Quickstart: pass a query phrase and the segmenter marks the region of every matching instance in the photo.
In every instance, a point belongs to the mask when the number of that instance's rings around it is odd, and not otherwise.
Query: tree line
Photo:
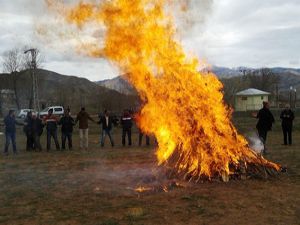
[[[280,80],[279,74],[274,74],[271,69],[267,68],[260,68],[262,69],[250,70],[243,70],[241,76],[221,79],[224,87],[223,89],[224,97],[225,102],[230,105],[234,105],[234,97],[236,93],[242,90],[249,88],[253,88],[272,93],[271,98],[273,97],[277,98],[278,94],[278,87]],[[273,99],[271,100],[277,100]]]

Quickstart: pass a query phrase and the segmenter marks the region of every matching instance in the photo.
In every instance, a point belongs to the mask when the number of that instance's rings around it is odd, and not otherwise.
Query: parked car
[[[35,110],[31,109],[21,109],[17,115],[18,118],[20,118],[24,119],[27,115],[28,112],[32,112]]]
[[[53,109],[53,114],[59,116],[65,115],[64,114],[64,108],[61,106],[52,106],[48,107],[42,110],[39,114],[39,115],[41,118],[47,115],[49,110],[52,109]]]

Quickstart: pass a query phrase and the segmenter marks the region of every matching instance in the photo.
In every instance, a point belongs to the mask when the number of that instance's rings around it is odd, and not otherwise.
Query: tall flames
[[[186,55],[180,43],[176,38],[176,31],[172,17],[168,14],[167,5],[172,3],[172,0],[106,0],[99,3],[95,1],[83,1],[72,7],[65,6],[57,1],[47,0],[49,6],[55,9],[60,8],[68,22],[77,25],[79,29],[92,23],[98,24],[105,27],[104,46],[86,43],[83,50],[90,55],[97,57],[104,57],[115,63],[137,90],[141,98],[145,103],[138,117],[138,124],[144,132],[155,135],[158,143],[157,156],[159,165],[164,165],[172,171],[172,175],[194,180],[231,175],[251,165],[259,165],[274,170],[279,170],[279,166],[264,159],[249,148],[246,139],[238,134],[231,121],[231,110],[223,103],[222,84],[213,73],[199,73],[199,60]]]

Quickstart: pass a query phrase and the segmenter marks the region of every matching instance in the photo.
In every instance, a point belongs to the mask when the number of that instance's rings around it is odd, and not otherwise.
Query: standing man
[[[81,151],[83,149],[87,150],[88,148],[88,120],[95,122],[85,110],[85,109],[86,108],[82,107],[80,112],[77,115],[75,122],[75,125],[79,120],[79,125],[80,143],[80,147]]]
[[[271,130],[272,129],[272,125],[275,121],[273,116],[270,110],[269,109],[269,103],[267,102],[263,102],[263,108],[259,110],[259,111],[256,116],[256,117],[258,120],[256,127],[257,128],[259,137],[261,138],[264,145],[264,153],[268,153],[266,151],[265,143],[266,145],[267,136],[267,132]]]
[[[143,145],[142,144],[142,137],[143,139],[144,134],[140,128],[139,130],[139,146]],[[146,134],[145,133],[146,141],[146,145],[149,146],[150,144],[150,137]]]
[[[33,112],[29,111],[26,116],[26,117],[24,121],[24,125],[23,130],[26,136],[26,151],[30,151],[33,150],[33,146],[34,140],[32,132],[32,113]]]
[[[60,150],[60,148],[57,136],[57,118],[54,114],[53,116],[53,109],[49,109],[47,117],[46,115],[44,119],[44,124],[46,124],[47,134],[47,150],[48,152],[51,148],[51,137],[53,138],[56,146],[56,150]]]
[[[43,151],[40,143],[40,136],[41,136],[43,132],[43,128],[44,126],[42,120],[35,114],[37,113],[32,113],[31,128],[32,129],[31,131],[33,139],[33,150]]]
[[[122,131],[122,145],[125,146],[125,141],[126,135],[127,133],[128,140],[128,144],[130,147],[132,143],[131,140],[131,134],[132,122],[132,118],[128,110],[124,110],[124,111],[123,115],[121,119]]]
[[[65,147],[66,139],[68,139],[68,144],[69,150],[72,150],[72,137],[73,127],[75,124],[74,120],[70,115],[70,111],[68,108],[65,112],[64,116],[60,119],[59,124],[60,126],[61,124],[62,142],[62,150],[65,150]]]
[[[112,147],[114,147],[114,142],[111,133],[113,123],[115,123],[115,120],[110,116],[108,111],[106,109],[104,112],[104,115],[100,117],[100,122],[99,120],[98,124],[102,124],[102,129],[101,142],[101,146],[104,147],[104,145],[106,134],[109,137],[111,144]]]
[[[293,125],[294,115],[293,111],[290,109],[290,105],[288,104],[287,103],[286,107],[281,113],[280,117],[282,121],[282,128],[284,139],[284,145],[287,145],[289,142],[289,145],[292,145],[292,129]]]
[[[8,155],[8,150],[10,143],[11,142],[12,142],[13,150],[14,154],[17,154],[16,141],[16,124],[19,125],[24,125],[22,124],[17,122],[15,118],[15,111],[13,110],[9,110],[9,112],[7,116],[6,116],[4,120],[5,128],[5,135],[6,139],[4,153],[6,155]]]

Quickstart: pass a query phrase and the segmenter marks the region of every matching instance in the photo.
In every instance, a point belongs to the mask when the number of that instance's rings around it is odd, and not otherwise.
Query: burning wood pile
[[[157,156],[158,164],[167,167],[168,176],[196,182],[221,178],[225,181],[232,179],[241,179],[251,176],[268,176],[276,174],[280,169],[279,165],[268,161],[250,149],[245,138],[238,134],[231,121],[231,110],[223,103],[222,84],[213,73],[199,73],[200,61],[186,55],[177,35],[173,17],[167,9],[173,6],[178,1],[166,0],[133,0],[129,1],[117,0],[109,0],[98,3],[94,1],[83,1],[75,6],[62,5],[61,1],[48,0],[49,7],[62,14],[68,23],[77,25],[79,30],[96,24],[105,29],[104,44],[103,46],[101,40],[93,39],[89,42],[85,42],[82,48],[88,55],[95,57],[104,57],[117,65],[121,73],[126,75],[126,79],[135,86],[145,104],[138,116],[138,124],[145,133],[154,134],[158,142]]]

